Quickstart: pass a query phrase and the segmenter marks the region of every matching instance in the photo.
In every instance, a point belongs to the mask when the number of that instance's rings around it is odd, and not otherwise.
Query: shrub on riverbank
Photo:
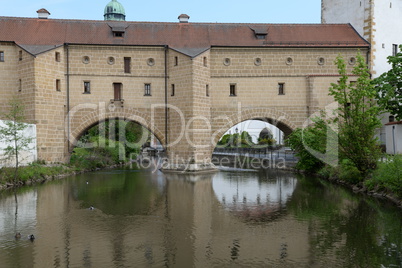
[[[391,192],[395,194],[400,198],[402,198],[402,173],[401,169],[402,163],[402,155],[397,155],[395,156],[388,156],[386,160],[379,163],[378,168],[373,174],[372,178],[366,181],[365,182],[365,186],[370,190],[375,190],[380,191]]]
[[[64,165],[50,166],[45,165],[42,161],[34,162],[27,166],[20,167],[18,172],[17,183],[20,184],[24,184],[31,179],[33,181],[43,179],[47,177],[52,177],[68,172],[69,167]],[[14,183],[14,173],[15,171],[13,167],[4,167],[0,169],[0,180],[1,184],[5,184],[9,183],[10,184]]]

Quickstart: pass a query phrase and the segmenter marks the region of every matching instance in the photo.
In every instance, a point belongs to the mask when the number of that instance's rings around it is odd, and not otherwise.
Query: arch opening
[[[256,118],[242,121],[232,126],[224,133],[219,138],[216,144],[216,148],[234,147],[253,148],[280,147],[285,146],[285,140],[289,134],[293,131],[289,126],[282,122],[267,118]]]
[[[108,162],[105,164],[113,164],[135,160],[143,151],[153,154],[157,152],[163,152],[164,148],[159,138],[150,130],[145,126],[140,123],[133,120],[117,118],[107,118],[104,120],[95,122],[86,127],[78,134],[71,151],[71,162],[85,159],[90,160]]]

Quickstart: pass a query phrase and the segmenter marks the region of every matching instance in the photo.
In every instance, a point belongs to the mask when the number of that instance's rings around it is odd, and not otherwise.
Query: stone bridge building
[[[192,23],[187,15],[180,15],[178,23],[138,22],[126,22],[121,15],[118,20],[97,21],[48,19],[49,12],[42,9],[38,18],[0,17],[0,105],[2,111],[6,110],[8,100],[15,94],[23,99],[29,121],[37,124],[37,136],[38,158],[51,162],[63,162],[67,160],[78,138],[89,128],[105,120],[117,118],[138,122],[153,132],[167,150],[172,170],[179,168],[181,163],[191,163],[191,169],[208,169],[212,152],[219,138],[232,126],[245,120],[254,119],[264,120],[277,126],[287,135],[294,129],[302,126],[313,113],[331,103],[328,91],[331,82],[336,82],[338,78],[334,60],[340,54],[344,57],[351,71],[358,51],[366,56],[371,46],[354,29],[350,24],[276,24]]]

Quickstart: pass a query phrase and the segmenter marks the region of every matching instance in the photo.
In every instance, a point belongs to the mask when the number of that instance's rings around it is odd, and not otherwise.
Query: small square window
[[[61,61],[60,56],[60,52],[56,52],[55,55],[55,60],[56,62],[60,62]]]
[[[151,84],[144,84],[144,96],[151,96]]]
[[[236,96],[237,92],[236,91],[236,84],[230,84],[230,96]]]
[[[4,62],[5,61],[4,58],[4,51],[0,51],[0,62]]]
[[[171,84],[171,96],[174,96],[175,94],[175,84]]]
[[[56,91],[61,91],[61,81],[62,80],[58,79],[56,81]]]
[[[285,95],[284,88],[285,83],[278,83],[278,95]]]
[[[90,94],[91,92],[90,82],[88,81],[84,81],[84,92],[82,93],[86,94]]]

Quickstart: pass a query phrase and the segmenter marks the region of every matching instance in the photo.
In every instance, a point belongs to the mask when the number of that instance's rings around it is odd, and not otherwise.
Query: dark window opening
[[[4,62],[5,61],[4,56],[4,51],[0,51],[0,62]]]
[[[396,56],[396,55],[398,52],[398,45],[397,44],[393,44],[392,47],[392,56]]]
[[[124,72],[127,73],[131,73],[131,57],[124,57]]]
[[[206,85],[206,96],[209,97],[209,85]]]
[[[56,91],[61,91],[61,83],[60,79],[57,79],[56,82]]]
[[[278,83],[278,95],[285,95],[284,89],[284,85],[286,84],[283,83]]]
[[[124,32],[113,32],[114,37],[124,37]]]
[[[177,66],[178,64],[178,58],[179,57],[175,56],[175,60],[174,65]]]
[[[151,84],[144,84],[144,96],[151,96]]]
[[[174,96],[175,94],[175,84],[172,84],[171,87],[171,96]]]
[[[122,98],[122,84],[120,83],[115,83],[113,84],[114,92],[114,100],[116,101],[120,101]]]
[[[84,92],[82,93],[86,94],[90,94],[91,93],[90,82],[88,81],[84,81]]]
[[[236,84],[230,84],[230,96],[236,96]]]
[[[60,62],[61,61],[60,56],[60,52],[56,52],[55,55],[55,60],[56,62]]]
[[[19,51],[19,61],[22,61],[22,51]]]
[[[22,90],[22,81],[23,80],[19,79],[19,86],[18,91],[21,92]]]

